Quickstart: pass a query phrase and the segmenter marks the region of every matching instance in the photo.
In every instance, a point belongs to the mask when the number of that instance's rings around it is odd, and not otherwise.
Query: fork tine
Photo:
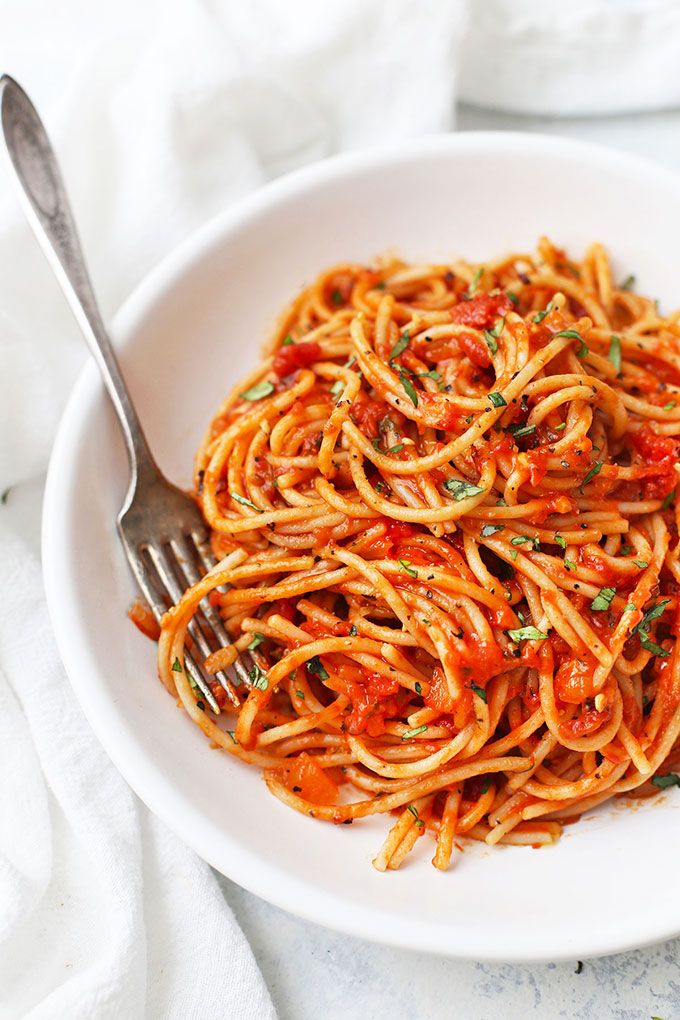
[[[217,562],[208,543],[193,531],[191,535],[201,565],[207,573]],[[231,642],[219,614],[210,603],[205,611],[209,621],[218,637],[226,644]],[[238,678],[246,687],[251,688],[251,683],[248,670],[241,658],[237,658],[233,665]],[[192,584],[196,582],[192,579]]]
[[[182,572],[182,564],[176,557],[175,550],[170,546],[174,558],[172,560],[168,553],[150,544],[148,544],[146,551],[166,589],[175,603],[180,599],[184,591],[177,578],[173,566]],[[188,628],[189,632],[205,660],[213,651],[198,620],[194,617],[191,621]],[[240,702],[227,676],[221,671],[214,676],[222,686],[234,707],[240,707]],[[189,586],[186,582],[185,588]]]
[[[155,586],[151,582],[149,575],[137,557],[135,564],[135,575],[139,585],[155,617],[159,623],[167,608]],[[214,713],[220,715],[220,709],[212,691],[194,662],[189,653],[185,653],[185,663],[187,671]]]

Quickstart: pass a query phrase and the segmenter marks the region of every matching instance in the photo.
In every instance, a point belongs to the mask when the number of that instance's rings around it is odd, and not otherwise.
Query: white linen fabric
[[[121,0],[107,5],[81,0],[5,2],[0,48],[0,69],[14,75],[34,97],[57,148],[104,313],[108,317],[153,264],[203,221],[269,178],[334,152],[453,128],[456,98],[517,110],[566,113],[663,107],[680,101],[678,9],[672,2],[493,0],[465,4],[462,0],[249,0]],[[59,415],[86,352],[74,323],[23,219],[3,165],[0,181],[0,493],[0,769],[0,1020],[22,1017],[79,1020],[158,1018],[273,1018],[275,1013],[254,959],[209,869],[141,805],[103,754],[72,696],[51,637],[40,577],[38,519],[44,474]]]

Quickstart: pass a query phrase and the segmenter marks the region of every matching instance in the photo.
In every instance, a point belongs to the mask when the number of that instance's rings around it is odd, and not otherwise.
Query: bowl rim
[[[77,699],[95,733],[114,765],[140,799],[207,863],[249,891],[303,919],[357,937],[397,947],[465,959],[499,962],[541,962],[609,955],[661,941],[680,935],[680,914],[667,903],[663,916],[657,911],[631,934],[608,928],[594,931],[586,927],[577,947],[567,936],[546,942],[539,928],[533,947],[516,948],[495,937],[492,931],[463,940],[441,923],[414,918],[407,923],[374,907],[359,907],[330,892],[310,887],[278,866],[275,859],[253,866],[246,852],[228,830],[207,820],[200,810],[175,790],[170,777],[164,774],[125,727],[124,717],[102,687],[91,682],[91,670],[98,666],[84,647],[78,648],[78,616],[72,603],[64,595],[64,578],[75,570],[65,542],[59,540],[68,518],[69,481],[74,472],[83,421],[90,403],[104,392],[96,366],[89,359],[72,390],[57,432],[48,469],[43,504],[42,541],[43,573],[49,612],[59,653]],[[495,153],[524,151],[572,158],[580,152],[589,168],[595,165],[639,173],[644,181],[676,189],[680,201],[680,175],[650,160],[598,144],[560,136],[504,131],[469,132],[427,136],[329,157],[275,179],[226,208],[187,236],[139,282],[113,318],[111,333],[118,350],[134,343],[135,333],[148,311],[186,274],[231,232],[274,206],[304,192],[307,187],[383,166],[387,168],[455,152]],[[122,725],[111,726],[112,718]]]

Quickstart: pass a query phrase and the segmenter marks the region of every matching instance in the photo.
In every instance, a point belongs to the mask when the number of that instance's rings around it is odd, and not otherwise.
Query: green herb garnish
[[[404,332],[401,336],[392,349],[388,360],[390,363],[402,354],[410,344],[410,336],[408,332]]]
[[[172,671],[178,672],[182,672],[183,668],[178,658],[176,657],[171,667]]]
[[[663,789],[674,786],[680,786],[680,776],[673,773],[669,773],[667,774],[658,774],[653,777],[651,781],[654,785],[661,789]]]
[[[318,676],[323,681],[329,679],[329,675],[322,663],[319,656],[315,655],[307,662],[306,667],[308,671]]]
[[[265,635],[259,632],[253,632],[252,638],[251,642],[247,646],[247,650],[253,650],[257,648],[265,639]]]
[[[481,537],[489,537],[494,534],[503,530],[505,526],[496,524],[487,524],[482,527],[481,532]]]
[[[649,627],[650,623],[657,619],[664,613],[666,606],[670,603],[671,599],[663,599],[657,603],[649,610],[644,615],[642,619],[633,629],[632,633],[637,633],[640,638],[640,643],[642,647],[656,655],[663,657],[668,657],[671,653],[664,649],[649,638]]]
[[[544,310],[538,312],[533,318],[533,322],[539,324],[547,316],[554,306],[554,300],[550,300]]]
[[[398,373],[403,389],[416,408],[418,405],[418,397],[417,392],[411,381],[403,371]]]
[[[268,396],[273,392],[275,387],[271,381],[266,380],[262,380],[240,394],[241,399],[249,401],[256,401]]]
[[[422,725],[408,730],[403,733],[401,739],[405,740],[413,738],[426,731],[428,728],[427,723]]]
[[[269,681],[265,673],[261,670],[259,666],[254,665],[252,669],[249,671],[248,676],[253,688],[263,691],[267,690],[269,686]]]
[[[610,341],[610,345],[608,353],[608,358],[618,374],[621,370],[621,345],[620,338],[615,335],[611,335]]]
[[[507,402],[503,396],[498,392],[493,392],[488,394],[490,402],[497,408],[507,406]]]
[[[616,594],[616,589],[611,587],[605,587],[600,590],[591,603],[591,610],[596,611],[605,611],[609,609],[612,601]]]
[[[453,496],[454,500],[459,501],[484,493],[486,490],[467,481],[453,479],[449,479],[444,482],[444,488]]]
[[[411,565],[410,561],[402,559],[398,559],[398,563],[401,569],[402,569],[410,576],[416,578],[418,577],[418,572]]]
[[[596,461],[587,473],[579,487],[579,491],[583,492],[583,487],[597,475],[599,474],[603,466],[603,461]]]
[[[546,640],[548,635],[538,629],[534,626],[529,625],[515,629],[511,629],[506,632],[511,641],[517,643],[526,640],[539,641]]]
[[[468,686],[483,702],[487,703],[487,695],[485,690],[474,683],[470,683]]]
[[[242,505],[246,506],[254,510],[259,513],[264,513],[264,510],[255,505],[252,501],[234,491],[233,490],[230,494],[233,500],[238,503]]]

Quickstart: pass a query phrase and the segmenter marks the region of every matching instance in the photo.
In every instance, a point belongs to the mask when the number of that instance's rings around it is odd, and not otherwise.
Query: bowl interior
[[[115,518],[126,490],[127,466],[118,428],[93,367],[89,367],[75,390],[56,445],[46,498],[45,567],[50,606],[60,647],[74,687],[98,735],[132,786],[197,851],[225,874],[268,899],[319,922],[379,940],[481,959],[550,959],[611,952],[678,932],[676,847],[680,844],[680,797],[672,790],[639,810],[622,806],[606,809],[567,829],[559,846],[546,850],[468,847],[454,868],[442,875],[429,865],[433,844],[425,837],[401,872],[382,876],[369,863],[388,829],[384,819],[339,828],[310,821],[284,807],[267,793],[260,774],[214,751],[163,690],[155,677],[155,648],[125,618],[134,589],[116,537]],[[501,134],[467,135],[412,144],[406,149],[336,160],[277,182],[197,235],[155,272],[126,305],[115,326],[123,367],[153,449],[168,477],[188,487],[193,454],[205,426],[223,395],[257,360],[259,348],[284,304],[321,269],[339,260],[365,260],[390,249],[410,260],[479,259],[532,248],[543,232],[577,256],[596,238],[608,245],[620,276],[636,273],[638,287],[670,307],[678,297],[675,239],[680,233],[680,189],[673,176],[636,160],[570,142]]]

